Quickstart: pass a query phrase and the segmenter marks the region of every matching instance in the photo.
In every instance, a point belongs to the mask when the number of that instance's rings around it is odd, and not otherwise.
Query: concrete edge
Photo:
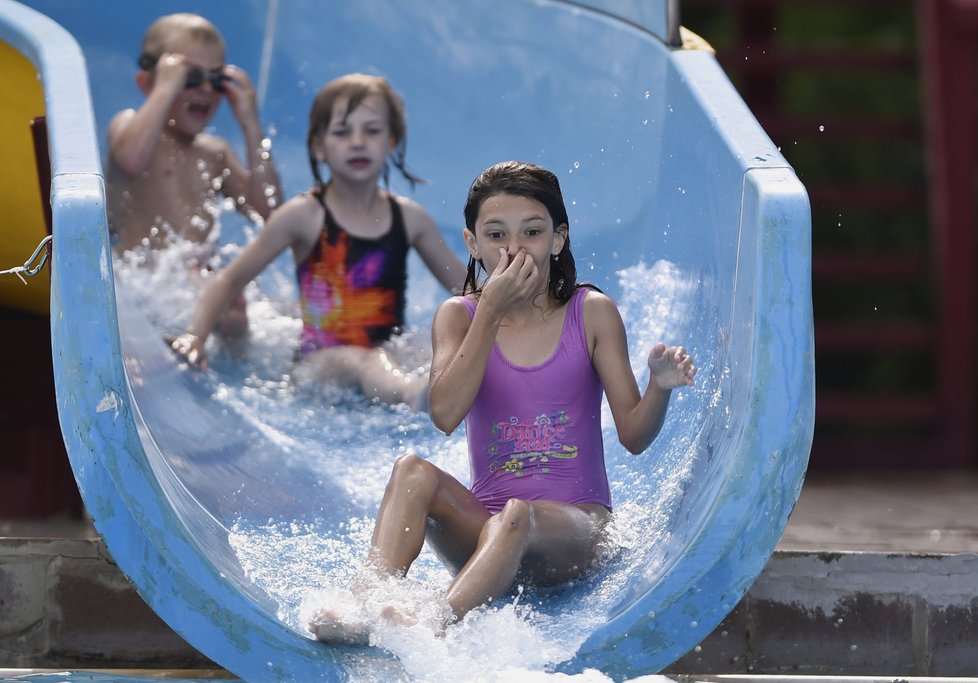
[[[972,677],[978,670],[978,598],[978,554],[937,554],[813,551],[776,551],[757,581],[728,617],[701,643],[666,669],[668,675],[707,676],[726,674],[791,676],[872,677]],[[146,606],[112,560],[100,539],[8,539],[0,539],[0,663],[8,667],[101,667],[203,669],[219,668],[179,637]]]

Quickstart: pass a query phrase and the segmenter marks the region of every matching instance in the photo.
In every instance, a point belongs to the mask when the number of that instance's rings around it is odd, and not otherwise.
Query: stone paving
[[[913,473],[810,474],[779,547],[751,590],[709,637],[667,671],[676,674],[731,674],[909,676],[975,676],[978,664],[978,472],[917,472]],[[0,667],[208,667],[211,663],[173,633],[145,606],[114,564],[89,523],[82,519],[0,521]]]

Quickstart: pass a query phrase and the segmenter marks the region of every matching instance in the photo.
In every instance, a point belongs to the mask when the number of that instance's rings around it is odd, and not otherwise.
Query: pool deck
[[[911,553],[917,554],[978,553],[978,471],[914,471],[916,472],[813,473],[808,475],[797,504],[778,547],[781,551],[840,550],[845,551]]]
[[[913,471],[886,473],[809,473],[797,504],[778,547],[778,551],[839,551],[912,553],[917,554],[978,553],[978,471]],[[97,534],[87,521],[55,517],[46,519],[0,520],[0,538],[96,538]]]
[[[973,676],[978,674],[978,477],[978,472],[811,473],[776,552],[755,584],[725,620],[699,646],[668,669],[668,673],[700,675],[735,674],[906,676]],[[210,666],[208,661],[169,630],[141,601],[115,567],[89,522],[65,519],[0,521],[0,667],[93,666],[193,668]]]

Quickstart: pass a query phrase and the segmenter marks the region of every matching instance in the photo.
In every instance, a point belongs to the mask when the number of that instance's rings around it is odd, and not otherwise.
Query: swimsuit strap
[[[331,244],[335,242],[339,225],[326,203],[325,196],[328,187],[328,183],[318,185],[312,194],[324,210],[324,224],[325,228],[321,233],[320,239],[314,249],[317,256],[321,249],[321,245],[324,238]],[[406,228],[404,224],[403,215],[395,196],[388,192],[387,198],[391,208],[391,216],[390,235],[397,229],[406,236]]]

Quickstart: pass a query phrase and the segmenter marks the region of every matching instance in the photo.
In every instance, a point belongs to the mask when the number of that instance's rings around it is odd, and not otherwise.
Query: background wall
[[[826,0],[684,0],[681,22],[715,46],[719,60],[756,116],[794,168],[810,194],[813,213],[813,288],[816,324],[817,416],[811,468],[839,470],[886,467],[973,468],[975,464],[974,261],[974,120],[975,16],[950,0]]]

